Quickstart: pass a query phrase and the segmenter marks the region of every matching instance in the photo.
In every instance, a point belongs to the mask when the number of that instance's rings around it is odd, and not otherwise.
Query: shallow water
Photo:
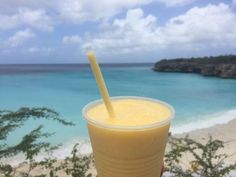
[[[56,132],[54,136],[50,138],[50,141],[56,143],[67,143],[76,139],[86,138],[88,136],[85,122],[82,117],[81,110],[85,104],[100,97],[95,81],[89,67],[84,65],[4,65],[0,65],[0,109],[15,110],[23,106],[34,107],[40,107],[45,106],[54,109],[58,112],[67,120],[77,124],[73,127],[66,127],[54,122],[42,120],[40,121],[28,121],[25,126],[10,135],[9,142],[16,143],[23,134],[37,127],[37,125],[42,123],[45,127],[45,131]],[[195,74],[171,73],[158,73],[151,70],[152,65],[139,65],[135,66],[129,65],[120,65],[116,66],[110,65],[101,67],[111,96],[121,96],[126,95],[151,97],[165,101],[174,106],[176,110],[176,117],[173,122],[171,130],[175,133],[179,133],[198,128],[211,126],[217,123],[224,123],[236,117],[236,80],[230,79],[223,79],[212,77],[205,77]]]

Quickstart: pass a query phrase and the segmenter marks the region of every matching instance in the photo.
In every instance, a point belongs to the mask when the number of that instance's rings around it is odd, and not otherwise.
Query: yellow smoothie
[[[88,122],[88,128],[95,158],[96,167],[99,177],[159,177],[161,172],[165,147],[167,141],[170,122],[171,117],[173,117],[173,109],[167,104],[154,100],[138,97],[121,97],[112,99],[112,103],[116,117],[111,118],[108,114],[105,105],[101,102],[92,103],[84,108],[84,115]]]

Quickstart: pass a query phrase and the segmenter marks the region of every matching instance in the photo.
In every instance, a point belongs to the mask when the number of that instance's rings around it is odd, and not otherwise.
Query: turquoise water
[[[22,135],[35,127],[40,123],[45,124],[45,130],[51,132],[57,132],[51,139],[51,142],[60,143],[72,141],[77,138],[85,138],[88,136],[85,122],[82,118],[81,110],[85,104],[100,97],[95,81],[89,67],[76,65],[49,65],[45,66],[41,65],[36,66],[31,65],[27,66],[0,66],[0,109],[15,110],[23,106],[36,107],[45,106],[54,109],[58,112],[67,120],[77,124],[73,127],[65,127],[56,123],[48,121],[30,121],[23,127],[10,135],[9,141],[13,143],[17,142]],[[111,96],[118,96],[127,95],[151,97],[165,101],[172,105],[176,110],[176,117],[173,122],[172,132],[182,132],[191,129],[209,126],[221,122],[226,122],[236,117],[236,80],[230,79],[223,79],[211,77],[204,77],[200,75],[193,74],[171,73],[158,73],[151,70],[152,65],[130,67],[132,66],[107,66],[102,68],[105,79]]]

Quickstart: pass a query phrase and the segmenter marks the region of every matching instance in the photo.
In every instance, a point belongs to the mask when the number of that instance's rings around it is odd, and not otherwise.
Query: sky
[[[39,0],[1,0],[0,7],[0,64],[53,63],[87,63],[86,55],[86,51],[90,50],[94,50],[100,63],[112,63],[155,62],[161,59],[168,59],[182,57],[212,56],[230,54],[236,54],[236,0],[124,0]]]

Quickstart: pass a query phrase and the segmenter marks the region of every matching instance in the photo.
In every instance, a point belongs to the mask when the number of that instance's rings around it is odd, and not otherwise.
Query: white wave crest
[[[179,134],[188,132],[199,129],[207,128],[220,124],[225,124],[236,118],[236,109],[232,109],[234,110],[230,110],[216,113],[208,115],[204,115],[203,117],[198,117],[190,122],[179,126],[173,126],[170,131],[171,131],[172,134]]]
[[[82,139],[83,138],[78,138],[73,140],[69,142],[68,142],[63,145],[58,149],[54,151],[52,155],[57,158],[59,159],[63,159],[68,156],[71,156],[71,152],[73,148],[74,145],[78,143],[79,144],[78,148],[79,150],[79,154],[84,155],[92,153],[92,149],[90,141],[88,138]]]

